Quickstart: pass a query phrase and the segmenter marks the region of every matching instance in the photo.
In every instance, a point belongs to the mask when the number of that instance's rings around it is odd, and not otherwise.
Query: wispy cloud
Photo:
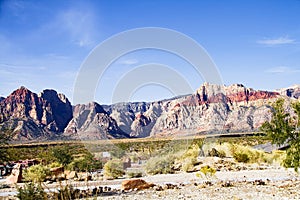
[[[96,23],[96,16],[92,9],[87,4],[81,7],[79,5],[75,5],[70,8],[66,8],[62,11],[55,14],[52,20],[40,27],[40,29],[36,32],[35,36],[38,37],[42,35],[47,34],[50,32],[54,33],[56,37],[64,38],[68,41],[80,47],[91,47],[95,45],[97,36]]]
[[[300,69],[294,69],[289,67],[283,66],[279,66],[277,67],[271,68],[265,71],[268,73],[276,74],[291,73],[299,73],[300,71]]]
[[[119,61],[119,64],[130,65],[137,64],[139,61],[136,59],[126,59],[128,60],[123,60]]]
[[[25,1],[15,0],[12,0],[4,2],[5,3],[7,7],[14,16],[20,17],[20,13],[24,10],[25,6],[26,1],[25,3]]]
[[[44,66],[36,66],[17,64],[1,63],[0,62],[0,67],[3,69],[7,69],[8,71],[13,69],[14,70],[46,70],[46,67]]]
[[[288,44],[292,44],[295,43],[295,40],[290,38],[287,36],[283,37],[279,37],[279,38],[268,39],[258,40],[257,43],[260,44],[271,46],[280,45]]]
[[[84,11],[75,9],[71,9],[67,11],[63,13],[62,12],[60,19],[61,19],[60,23],[63,23],[59,26],[66,28],[64,29],[70,34],[72,41],[76,44],[81,47],[89,46],[90,45],[94,42],[92,37],[93,31],[93,22],[94,24],[93,14],[89,11]]]

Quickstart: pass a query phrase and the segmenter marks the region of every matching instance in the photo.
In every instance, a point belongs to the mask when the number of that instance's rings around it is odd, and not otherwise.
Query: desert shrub
[[[58,162],[64,166],[66,166],[70,163],[72,162],[73,158],[70,152],[69,153],[69,149],[65,146],[61,147],[57,147],[52,150],[52,154],[55,158],[57,162]]]
[[[117,178],[122,176],[126,173],[125,172],[123,168],[123,162],[121,160],[113,159],[115,160],[110,160],[106,163],[105,164],[103,168],[104,170],[104,176],[108,178]]]
[[[272,155],[266,153],[260,150],[257,150],[247,146],[235,145],[231,145],[231,153],[235,160],[239,162],[252,163],[272,163],[274,159],[272,156]]]
[[[181,170],[187,172],[192,171],[192,170],[194,166],[197,162],[197,158],[200,150],[198,145],[192,144],[187,150],[183,152],[179,152],[176,154],[175,154],[177,158],[176,161],[177,163],[181,163]]]
[[[216,169],[211,167],[207,165],[202,167],[201,166],[200,172],[197,172],[196,175],[198,177],[200,177],[208,179],[214,177],[215,173],[216,173]]]
[[[53,162],[48,165],[49,167],[50,168],[54,168],[63,166],[59,163],[57,162]]]
[[[43,161],[44,164],[51,164],[55,162],[57,163],[56,159],[53,155],[51,151],[52,150],[46,150],[40,147],[35,150],[38,152],[37,157],[38,158]]]
[[[236,154],[235,152],[233,156],[234,158],[237,162],[242,162],[246,163],[249,162],[250,158],[249,158],[248,154],[239,152],[236,152]]]
[[[212,148],[212,149],[208,151],[208,156],[217,157],[223,158],[226,157],[226,154],[224,150],[217,150],[216,148]]]
[[[119,159],[121,159],[124,155],[125,157],[126,151],[122,149],[117,148],[115,149],[110,152],[112,156],[113,157]]]
[[[277,150],[275,151],[273,151],[272,154],[272,161],[279,162],[277,163],[284,164],[283,162],[286,158],[286,153],[285,151]]]
[[[289,147],[291,148],[287,149],[286,154],[286,158],[284,159],[283,166],[287,168],[292,167],[294,167],[295,171],[298,172],[300,167],[300,152],[299,154],[300,149],[300,145],[299,143],[299,148]]]
[[[102,162],[93,158],[95,157],[90,153],[89,153],[87,154],[86,154],[82,157],[75,159],[67,166],[67,169],[71,170],[82,171],[80,172],[86,171],[90,171],[94,169],[101,169],[102,167]]]
[[[53,197],[51,198],[58,200],[65,200],[78,199],[79,197],[79,190],[74,189],[71,185],[67,184],[68,185],[61,185],[60,183],[60,186],[58,190],[58,193],[53,193]]]
[[[231,156],[232,155],[231,151],[232,152],[233,145],[227,142],[218,142],[214,141],[212,142],[208,142],[204,144],[202,148],[205,153],[207,153],[206,155],[210,156],[214,156],[218,157],[223,158],[227,156]]]
[[[152,175],[159,174],[164,174],[173,173],[174,171],[172,168],[176,158],[175,156],[171,154],[167,154],[167,155],[153,157],[148,160],[144,167],[146,172],[149,174],[154,174]]]
[[[186,159],[182,160],[182,165],[181,169],[186,172],[191,172],[193,169],[195,165],[195,163],[198,161],[194,158],[184,158]]]
[[[44,190],[40,184],[34,185],[36,184],[31,183],[27,183],[22,187],[17,187],[17,193],[16,197],[21,200],[40,200],[47,199],[47,196]]]
[[[1,126],[0,127],[0,156],[1,154],[0,159],[0,163],[2,162],[9,161],[11,159],[7,148],[4,148],[2,147],[7,145],[9,140],[11,139],[11,136],[13,136],[13,131],[8,129],[8,128]],[[0,120],[1,122],[1,118],[0,116]],[[14,153],[13,155],[15,155]]]
[[[143,173],[142,172],[138,172],[128,171],[130,172],[126,172],[126,176],[129,178],[137,178],[142,177]]]
[[[44,181],[49,174],[50,176],[50,169],[47,167],[40,164],[38,165],[34,165],[30,167],[25,170],[23,176],[26,181],[29,181],[35,183],[40,183]]]
[[[188,149],[182,156],[182,158],[194,158],[196,159],[198,157],[200,149],[199,148],[197,145],[191,145]]]
[[[226,156],[226,152],[224,150],[220,150],[218,151],[219,153],[219,157],[221,158],[225,158]]]

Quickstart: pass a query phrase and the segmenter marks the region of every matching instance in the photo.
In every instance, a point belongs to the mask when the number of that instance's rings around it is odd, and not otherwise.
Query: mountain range
[[[265,91],[248,88],[241,84],[235,84],[227,86],[204,83],[193,94],[176,97],[165,100],[150,102],[127,102],[108,105],[101,105],[95,102],[91,102],[87,104],[72,105],[65,95],[56,92],[55,90],[47,89],[38,94],[31,92],[28,88],[22,87],[14,91],[6,98],[0,97],[0,134],[11,134],[13,142],[60,140],[94,140],[120,138],[139,138],[148,137],[183,136],[199,134],[245,132],[257,131],[261,124],[271,119],[271,103],[280,98],[286,99],[288,111],[290,109],[289,102],[293,101],[300,100],[300,85],[274,91]]]

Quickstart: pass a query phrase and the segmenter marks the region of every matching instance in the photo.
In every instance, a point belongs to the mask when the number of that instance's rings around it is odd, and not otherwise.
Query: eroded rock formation
[[[101,106],[97,103],[93,102],[85,105],[81,104],[72,107],[69,101],[63,94],[59,94],[53,90],[45,90],[38,95],[23,87],[19,88],[6,98],[0,101],[0,127],[2,131],[11,130],[15,133],[14,140],[33,140],[39,138],[53,139],[57,136],[66,137],[70,139],[79,139],[88,140],[133,137],[164,136],[174,135],[178,134],[183,135],[190,135],[200,133],[222,133],[246,131],[256,131],[260,127],[262,123],[271,118],[271,103],[279,98],[285,98],[288,102],[297,100],[300,96],[300,86],[295,86],[273,92],[256,90],[248,88],[241,84],[235,84],[228,86],[204,83],[194,94],[177,97],[171,99],[147,103],[143,102],[132,102]]]

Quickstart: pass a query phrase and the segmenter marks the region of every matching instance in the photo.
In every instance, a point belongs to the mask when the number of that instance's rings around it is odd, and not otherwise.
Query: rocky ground
[[[209,179],[203,179],[196,177],[195,173],[185,173],[170,175],[160,175],[145,177],[144,180],[156,184],[157,186],[146,190],[138,191],[134,191],[127,193],[123,193],[111,196],[101,197],[101,199],[108,199],[106,200],[115,199],[164,199],[214,199],[218,200],[223,199],[270,199],[300,199],[300,177],[295,172],[281,168],[277,169],[249,170],[217,172],[215,176]]]
[[[151,189],[124,194],[117,195],[113,196],[101,197],[101,199],[129,199],[131,200],[148,199],[198,199],[196,200],[205,199],[214,199],[218,200],[223,199],[257,199],[255,200],[264,199],[269,200],[274,199],[278,200],[287,199],[300,199],[300,181],[293,181],[288,181],[264,182],[256,181],[258,182],[222,182],[211,184],[190,184],[173,189],[165,189],[161,191],[156,191],[155,187]]]
[[[196,176],[196,173],[185,173],[149,176],[141,178],[148,183],[153,183],[156,185],[148,189],[136,191],[137,190],[121,191],[121,185],[124,179],[120,179],[109,181],[97,181],[88,183],[88,187],[92,190],[93,188],[107,185],[108,191],[102,193],[98,199],[104,199],[108,200],[117,199],[138,199],[219,199],[258,199],[300,199],[300,176],[290,169],[276,168],[268,168],[270,169],[258,170],[252,170],[230,171],[217,172],[214,177],[208,178],[200,178]],[[16,188],[0,189],[0,199],[15,199],[2,194],[14,194]],[[87,183],[71,183],[82,188],[87,186]],[[48,188],[54,188],[56,184],[49,184]],[[94,197],[90,199],[96,199]]]
[[[252,164],[238,163],[234,162],[232,158],[225,158],[207,157],[200,161],[211,166],[218,170],[214,176],[205,177],[203,176],[197,176],[199,170],[195,169],[195,172],[188,173],[184,172],[179,172],[175,174],[166,174],[147,176],[140,178],[139,184],[144,182],[150,185],[138,186],[134,184],[129,184],[129,189],[124,189],[124,182],[131,182],[135,179],[122,179],[108,180],[96,179],[93,181],[79,181],[69,180],[65,182],[44,183],[45,188],[52,191],[59,188],[61,183],[71,185],[78,190],[77,196],[83,199],[95,199],[95,198],[108,200],[117,199],[175,199],[257,199],[300,199],[300,178],[299,174],[295,173],[293,169],[287,169],[283,168],[277,164]],[[13,196],[17,194],[15,185],[11,185],[6,189],[5,178],[0,181],[0,199],[15,199]],[[135,188],[143,188],[141,191]],[[19,188],[23,184],[18,184]]]

